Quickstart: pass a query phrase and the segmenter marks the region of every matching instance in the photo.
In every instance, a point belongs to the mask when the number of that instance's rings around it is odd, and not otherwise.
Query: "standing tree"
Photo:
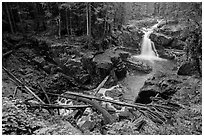
[[[10,27],[11,33],[14,34],[14,28],[12,23],[11,16],[9,10],[10,10],[9,3],[5,2],[4,4],[5,6],[8,19]]]
[[[92,3],[87,2],[86,8],[87,8],[86,14],[87,24],[87,30],[88,44],[88,48],[91,48],[91,9],[90,4]]]

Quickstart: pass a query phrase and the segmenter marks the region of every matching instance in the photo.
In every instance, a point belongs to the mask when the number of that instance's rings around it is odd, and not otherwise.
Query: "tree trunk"
[[[88,15],[89,11],[88,13],[89,8],[87,7],[89,7],[88,4],[88,2],[86,8],[87,8],[86,11],[86,15],[87,27],[87,36],[89,36],[89,19]]]
[[[58,29],[58,35],[60,39],[61,37],[61,15],[59,10],[59,15],[58,24],[59,28]]]
[[[17,8],[18,13],[18,17],[21,24],[23,35],[25,31],[24,29],[24,26],[21,15],[20,14],[20,10],[19,12],[20,8],[20,7],[19,3],[17,3],[18,5],[18,10]]]
[[[34,3],[34,20],[35,26],[34,30],[39,31],[40,23],[39,22],[38,9],[38,3]]]
[[[69,31],[68,18],[68,10],[67,12],[68,9],[66,7],[66,23],[67,35],[69,35]]]
[[[70,10],[69,14],[70,12],[69,16],[69,20],[70,32],[69,34],[72,36],[72,30],[71,17],[71,8]]]
[[[13,25],[13,29],[15,33],[16,31],[16,24],[15,19],[13,15],[13,10],[9,8],[10,10],[9,9],[11,17],[11,21]]]
[[[87,14],[86,12],[87,16],[87,29],[88,43],[88,47],[90,50],[91,46],[91,12],[90,3],[87,3]]]
[[[104,31],[103,36],[104,38],[106,34],[106,30],[107,26],[106,28],[107,24],[106,20],[107,16],[107,13],[105,13],[104,26]]]
[[[11,32],[13,35],[14,33],[14,29],[12,24],[11,17],[9,11],[9,4],[8,6],[6,2],[5,1],[5,6],[8,18],[10,26]]]

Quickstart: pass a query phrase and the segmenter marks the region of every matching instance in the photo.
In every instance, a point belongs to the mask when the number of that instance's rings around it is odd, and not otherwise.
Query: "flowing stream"
[[[143,40],[142,38],[141,50],[141,54],[133,57],[138,58],[151,61],[154,60],[161,60],[163,59],[159,58],[159,56],[157,52],[154,44],[149,38],[150,34],[154,31],[155,27],[156,29],[157,27],[161,21],[159,21],[159,22],[150,28],[148,29],[144,28],[142,29],[144,33]]]
[[[149,36],[159,24],[162,21],[159,21],[159,22],[150,28],[148,29],[143,28],[144,34],[141,44],[141,54],[139,55],[134,56],[134,58],[138,59],[146,63],[147,63],[153,67],[153,71],[151,73],[147,74],[142,74],[138,72],[137,74],[131,75],[127,75],[127,77],[120,83],[127,88],[127,93],[125,93],[124,97],[125,99],[131,101],[129,102],[134,102],[140,90],[143,86],[145,81],[158,71],[165,71],[165,72],[170,70],[171,71],[173,66],[175,66],[170,61],[160,58],[159,57],[154,45],[154,44],[149,38]]]

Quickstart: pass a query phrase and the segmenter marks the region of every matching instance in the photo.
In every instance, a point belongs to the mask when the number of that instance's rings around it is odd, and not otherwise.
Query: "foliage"
[[[55,134],[62,135],[73,135],[81,134],[81,132],[72,126],[65,118],[66,117],[56,116],[50,116],[50,115],[47,110],[41,109],[37,109],[34,111],[30,110],[22,101],[22,100],[17,99],[13,99],[4,97],[3,99],[2,116],[2,134],[5,135],[34,135],[32,134],[41,135]]]
[[[81,35],[86,34],[86,7],[87,3],[83,2],[78,3],[72,2],[58,2],[60,3],[55,2],[51,3],[42,2],[38,3],[8,3],[8,9],[10,12],[11,17],[15,14],[17,14],[12,22],[13,26],[16,26],[17,23],[19,27],[14,27],[19,31],[23,30],[27,32],[28,26],[27,20],[33,20],[37,26],[33,28],[38,29],[37,27],[42,27],[40,23],[50,25],[55,24],[55,26],[59,26],[59,22],[61,25],[61,34],[76,35]],[[97,3],[90,3],[91,11],[91,23],[92,31],[93,35],[99,38],[100,37],[110,32],[110,26],[114,26],[119,25],[121,26],[123,22],[122,23],[120,18],[124,18],[124,15],[120,17],[123,12],[119,10],[123,4],[119,3],[105,3],[101,2]],[[3,17],[4,22],[8,24],[8,19]],[[20,24],[24,24],[24,27],[19,30]],[[4,11],[2,15],[7,15]],[[14,9],[18,11],[19,12],[14,12]],[[5,7],[3,4],[3,10]],[[117,17],[114,16],[117,14]],[[52,28],[47,27],[50,29]],[[8,16],[3,16],[6,17]]]
[[[11,100],[8,98],[3,98],[2,117],[2,134],[7,134],[11,135],[12,134],[17,135],[28,134],[26,135],[33,134],[34,131],[42,126],[40,122],[38,123],[32,121],[36,118],[35,117],[32,113],[29,113],[26,106],[22,101],[18,100]]]

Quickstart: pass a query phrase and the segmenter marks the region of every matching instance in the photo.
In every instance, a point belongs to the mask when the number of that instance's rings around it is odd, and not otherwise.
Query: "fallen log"
[[[95,96],[98,92],[104,85],[108,79],[109,78],[109,74],[108,76],[106,76],[104,80],[100,83],[96,89],[94,89],[94,94]]]
[[[85,102],[86,102],[90,104],[95,108],[103,115],[104,119],[104,123],[107,124],[112,124],[114,121],[114,117],[113,119],[112,115],[109,114],[99,103],[94,100],[86,99],[87,98],[78,97],[77,99],[82,101]]]
[[[9,43],[10,47],[11,45],[15,47],[11,50],[5,53],[4,53],[2,57],[4,58],[8,56],[13,53],[13,52],[17,50],[21,47],[24,46],[23,42],[25,41],[22,41],[20,42],[14,46],[13,44],[10,45]],[[7,44],[8,44],[8,43],[7,42]]]
[[[4,67],[3,68],[9,76],[17,82],[19,86],[22,86],[31,94],[40,102],[43,104],[45,104],[34,92],[23,83],[17,78],[15,77],[17,76],[15,76]]]
[[[79,109],[83,108],[92,107],[91,105],[71,105],[73,106],[67,105],[63,105],[49,104],[40,104],[28,103],[29,102],[25,103],[31,107],[35,108],[39,108],[40,106],[40,108],[55,109]]]
[[[43,92],[44,93],[47,100],[50,105],[51,103],[51,102],[44,88],[40,82],[37,83],[40,85],[40,86]]]
[[[47,92],[49,93],[46,94],[62,97],[72,99],[76,99],[76,101],[79,97],[83,98],[92,99],[100,101],[108,102],[119,105],[131,107],[137,108],[141,108],[146,109],[145,105],[141,104],[138,105],[130,104],[123,102],[111,100],[99,98],[95,96],[86,95],[77,93],[70,92],[62,93],[65,95],[61,95]],[[70,96],[66,96],[66,94],[68,95]]]
[[[151,104],[145,105],[147,104],[138,104],[140,103],[131,104],[123,102],[111,100],[98,98],[98,97],[87,95],[83,95],[78,93],[66,92],[65,95],[62,95],[50,93],[47,94],[58,96],[75,100],[78,100],[89,103],[90,104],[100,112],[102,113],[106,123],[110,123],[114,122],[114,117],[113,117],[103,108],[94,100],[97,100],[107,102],[108,102],[119,105],[124,106],[130,107],[140,112],[145,116],[149,118],[154,122],[160,123],[161,124],[165,122],[166,122],[165,116],[165,112],[164,114],[160,112],[154,110],[156,110],[155,108],[162,109],[160,110],[164,109],[168,111],[172,110],[173,111],[172,107],[164,106],[161,105],[161,106]]]
[[[14,50],[11,50],[3,54],[3,58],[4,58],[11,54],[11,52],[12,54]]]
[[[104,99],[94,96],[81,94],[67,91],[68,92],[62,93],[65,95],[61,95],[47,92],[47,94],[61,97],[72,99],[76,99],[80,97],[83,98],[92,99],[105,102],[108,102],[118,105],[130,107],[138,109],[143,109],[145,110],[150,108],[151,107],[160,107],[166,109],[172,110],[172,107],[165,106],[154,104],[144,104],[136,103],[132,104],[124,102],[117,101],[106,99]]]
[[[68,98],[73,100],[77,100],[82,101],[91,105],[102,114],[104,118],[105,124],[108,124],[113,123],[114,119],[99,103],[92,99],[88,99],[83,97],[69,96],[61,95],[47,92],[48,95],[52,95],[61,97]]]

